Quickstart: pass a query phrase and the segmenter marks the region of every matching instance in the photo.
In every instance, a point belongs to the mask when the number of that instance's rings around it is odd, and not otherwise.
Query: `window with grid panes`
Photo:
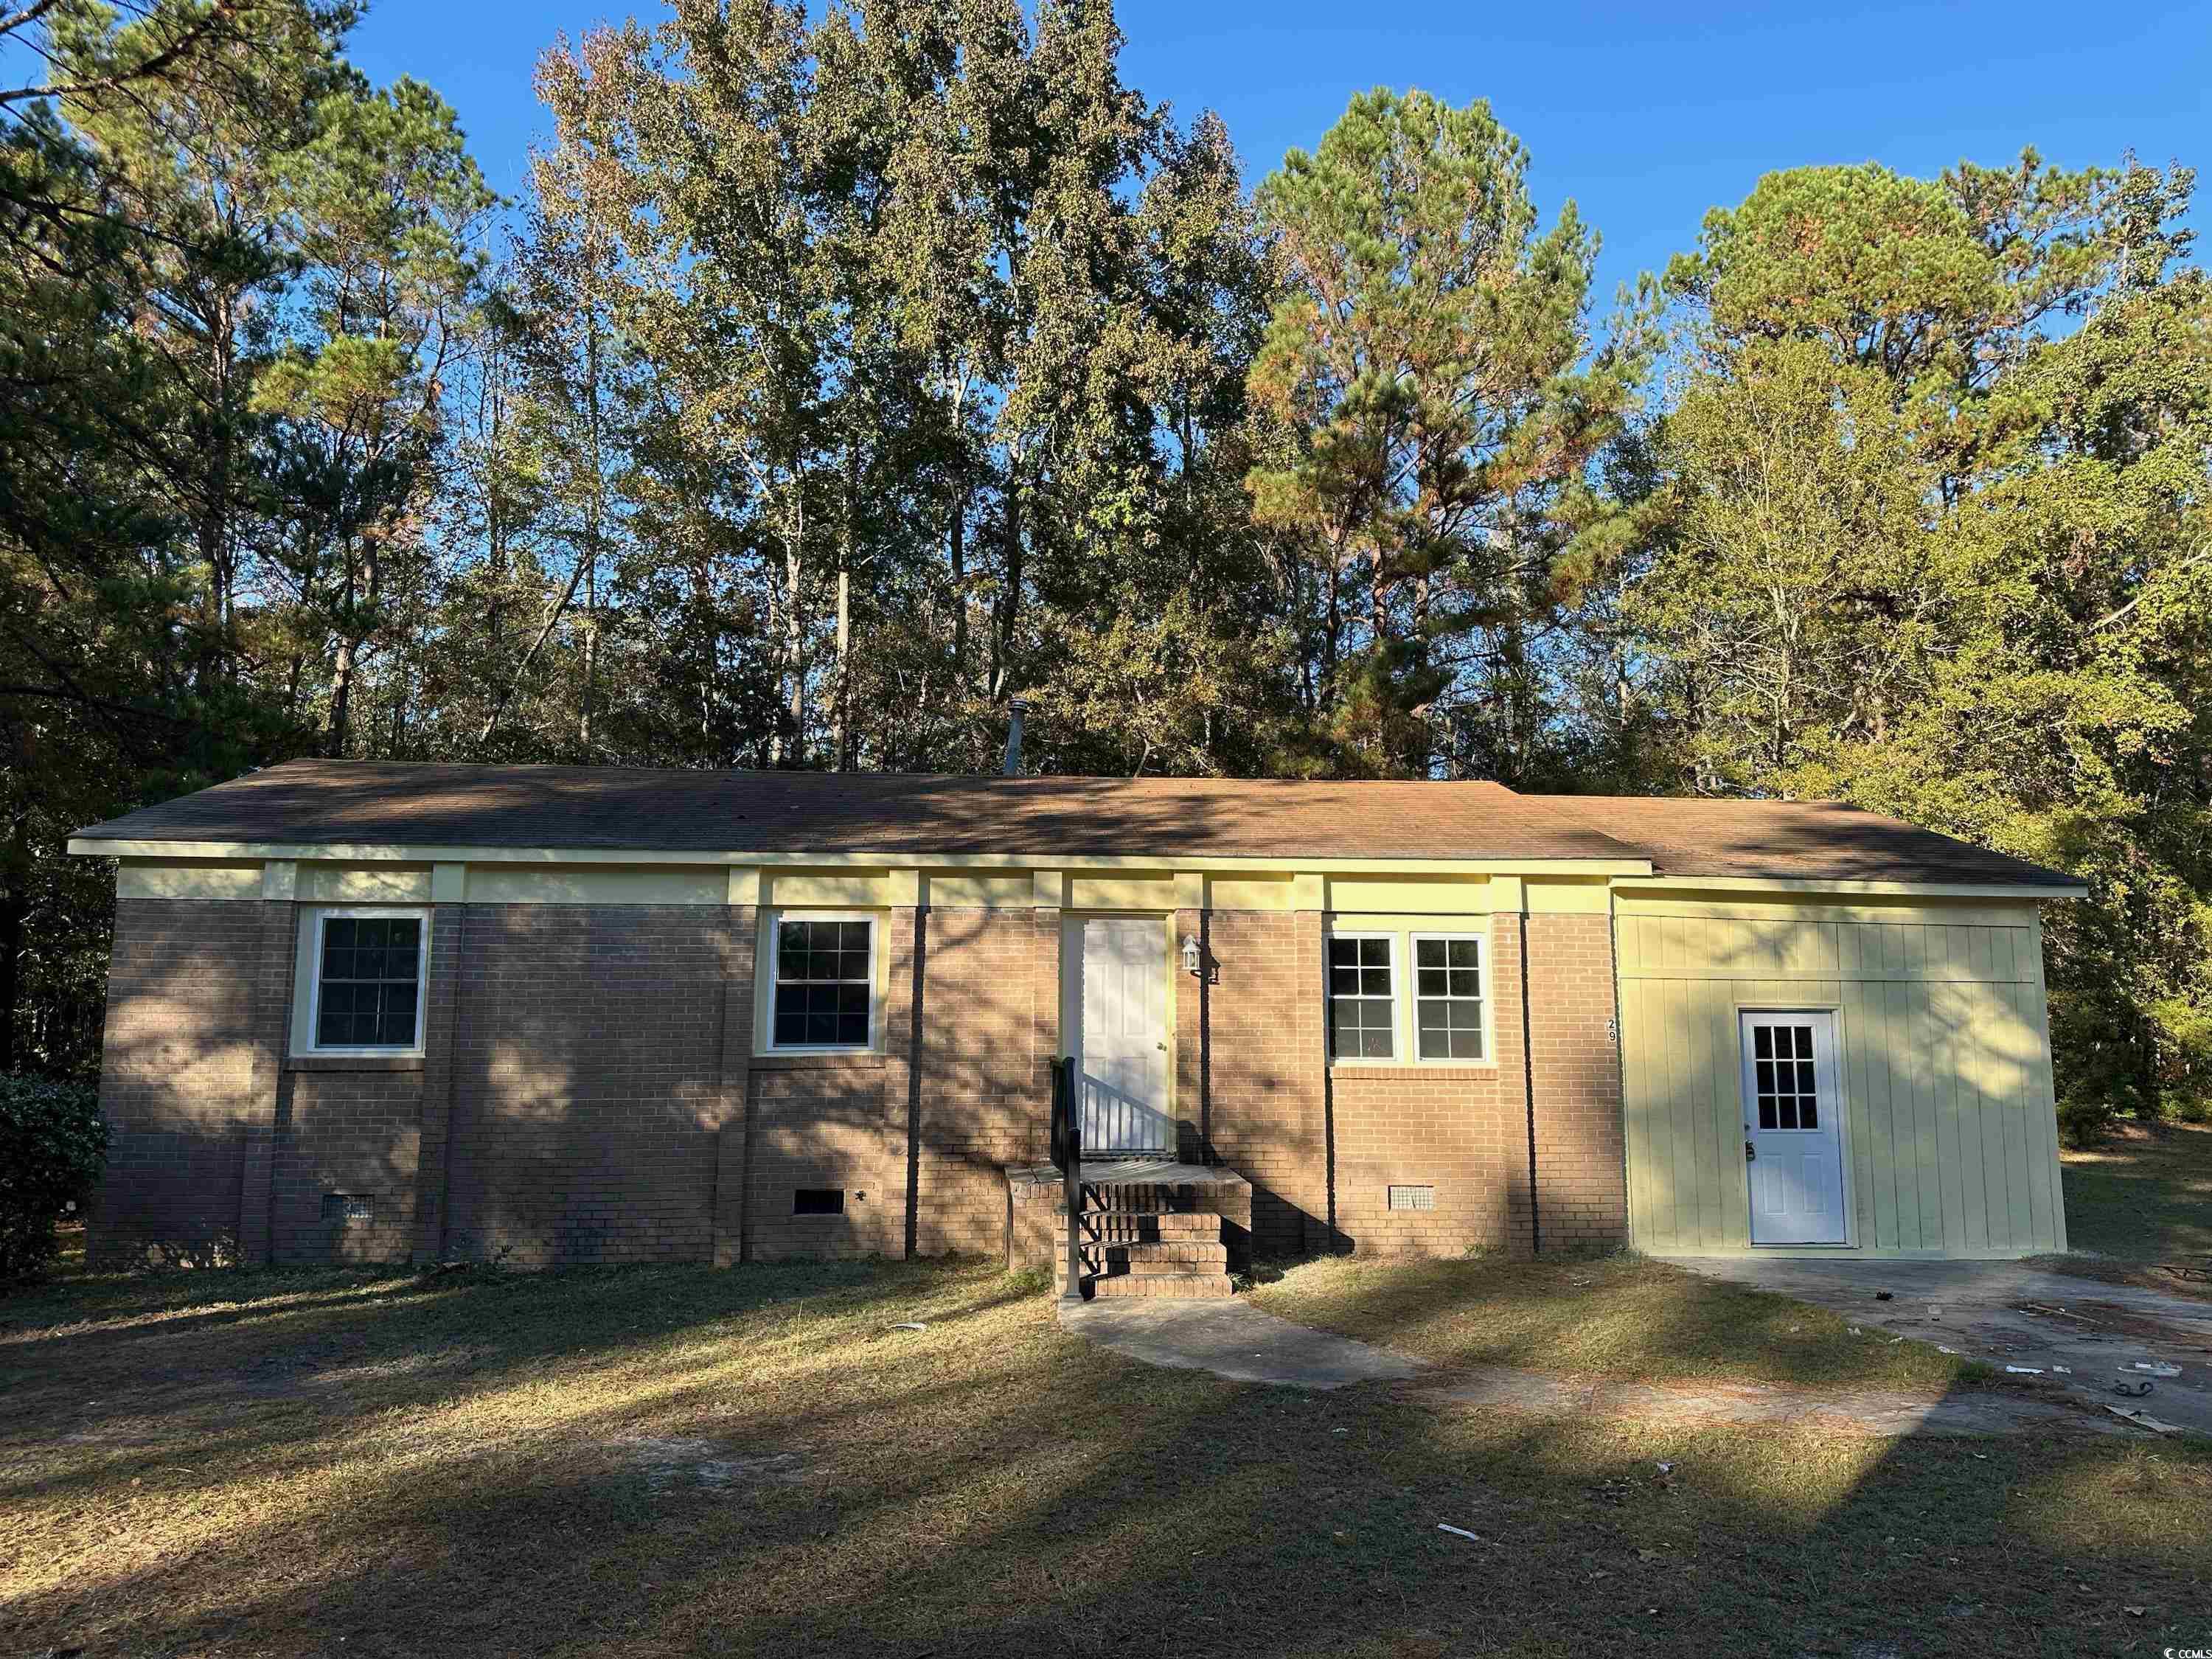
[[[1391,939],[1387,937],[1332,937],[1329,942],[1329,1026],[1332,1056],[1340,1059],[1392,1059],[1395,1054],[1395,994]]]
[[[1416,1053],[1421,1060],[1480,1060],[1485,1058],[1483,971],[1480,939],[1471,937],[1418,937],[1414,939]]]
[[[415,1048],[419,1041],[423,921],[419,915],[327,915],[321,918],[317,957],[314,1047],[320,1049]]]
[[[805,920],[785,918],[777,922],[771,1018],[772,1047],[778,1048],[866,1048],[871,1041],[871,1012],[874,979],[872,963],[873,922],[867,920]]]

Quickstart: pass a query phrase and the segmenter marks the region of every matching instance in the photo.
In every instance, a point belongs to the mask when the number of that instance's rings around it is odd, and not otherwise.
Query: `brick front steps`
[[[1220,1215],[1210,1212],[1170,1212],[1111,1210],[1089,1212],[1085,1217],[1086,1260],[1101,1269],[1085,1275],[1084,1290],[1088,1297],[1130,1297],[1220,1298],[1231,1295]],[[1054,1274],[1055,1289],[1064,1292],[1066,1285],[1065,1229],[1060,1231]]]
[[[1086,1212],[1085,1239],[1091,1252],[1083,1286],[1087,1297],[1218,1299],[1231,1293],[1228,1269],[1249,1262],[1253,1193],[1249,1180],[1223,1165],[1127,1160],[1085,1162],[1079,1174],[1090,1203],[1102,1206]],[[1057,1288],[1065,1288],[1064,1176],[1048,1164],[1007,1170],[1007,1264],[1010,1271],[1040,1270],[1051,1274]]]

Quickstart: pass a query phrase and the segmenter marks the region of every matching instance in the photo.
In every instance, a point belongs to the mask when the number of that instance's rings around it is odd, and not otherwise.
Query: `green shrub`
[[[0,1075],[0,1282],[30,1276],[42,1269],[57,1253],[56,1224],[63,1216],[91,1198],[106,1162],[110,1130],[98,1110],[95,1090],[89,1085],[15,1075]]]
[[[2111,1124],[2115,1114],[2110,1097],[2094,1093],[2064,1095],[2057,1101],[2057,1112],[2060,1140],[2068,1146],[2081,1147],[2094,1144]]]

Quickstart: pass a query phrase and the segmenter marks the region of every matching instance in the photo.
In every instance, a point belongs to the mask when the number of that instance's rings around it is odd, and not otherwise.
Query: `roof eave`
[[[1998,897],[2021,900],[2067,900],[2086,898],[2090,891],[2085,884],[2063,881],[1935,881],[1903,878],[1794,878],[1656,873],[1647,877],[1620,878],[1612,884],[1618,891],[1638,892],[1722,891],[1734,893],[1768,891],[1795,895],[1828,893],[1972,898]]]
[[[1384,856],[1276,852],[1245,854],[1153,852],[1114,854],[1040,850],[995,853],[886,849],[781,851],[249,842],[114,838],[82,836],[70,838],[67,850],[76,856],[229,861],[307,860],[424,865],[436,863],[586,865],[769,866],[822,868],[920,866],[1022,869],[1042,866],[1137,870],[1187,869],[1349,871],[1387,867],[1409,873],[1551,874],[1612,878],[1648,877],[1653,869],[1649,860],[1605,855],[1508,854]]]

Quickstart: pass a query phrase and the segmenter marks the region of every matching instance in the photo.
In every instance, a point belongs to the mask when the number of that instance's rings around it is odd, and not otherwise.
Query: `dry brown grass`
[[[2206,1536],[2212,1468],[2197,1451],[2081,1439],[1896,1442],[1617,1422],[1557,1423],[1439,1406],[1388,1388],[1310,1395],[1146,1369],[1062,1336],[1044,1299],[975,1266],[858,1265],[414,1278],[332,1273],[81,1281],[0,1303],[0,1652],[181,1656],[495,1654],[1466,1654],[2078,1653],[2212,1641]]]
[[[2212,1126],[2121,1121],[2089,1146],[2062,1150],[2061,1159],[2069,1244],[2077,1255],[2043,1259],[2039,1263],[2090,1278],[2200,1296],[2212,1296]]]
[[[1497,1257],[1393,1263],[1341,1259],[1302,1263],[1255,1293],[1257,1304],[1292,1320],[1376,1341],[1449,1365],[1499,1364],[1547,1372],[1659,1382],[1705,1380],[1937,1390],[1988,1370],[1917,1341],[1897,1344],[1869,1322],[1855,1337],[1842,1316],[1779,1296],[1704,1278],[1678,1267],[1626,1255],[1583,1261],[1514,1261]]]

